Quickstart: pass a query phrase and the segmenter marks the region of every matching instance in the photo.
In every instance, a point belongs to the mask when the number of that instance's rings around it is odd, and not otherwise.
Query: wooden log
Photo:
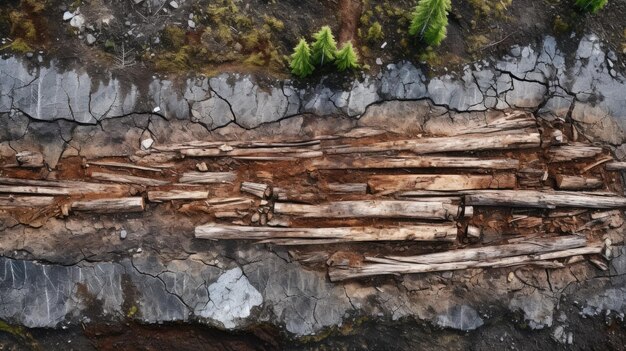
[[[462,175],[421,174],[417,175],[378,175],[370,176],[368,180],[368,186],[373,193],[380,193],[387,194],[400,191],[419,190],[450,191],[481,189],[506,189],[515,187],[516,179],[514,174],[490,175]]]
[[[481,123],[473,123],[469,126],[456,126],[452,128],[454,135],[467,134],[478,134],[500,132],[502,131],[523,129],[537,126],[537,120],[531,113],[524,111],[511,111],[509,112],[502,113],[494,117],[487,115],[485,119],[485,124]]]
[[[209,195],[209,191],[189,190],[171,190],[167,191],[147,191],[148,200],[152,202],[160,202],[174,200],[198,200],[207,199]]]
[[[585,254],[600,253],[604,247],[603,243],[596,243],[586,246],[586,241],[583,237],[567,236],[537,240],[523,243],[468,249],[455,250],[438,253],[406,257],[396,256],[381,258],[367,257],[366,261],[371,263],[364,263],[361,267],[331,266],[329,270],[329,275],[332,281],[336,281],[360,277],[390,274],[419,273],[445,271],[474,268],[491,268],[512,266]]]
[[[122,174],[117,174],[98,172],[92,172],[91,177],[98,180],[107,181],[115,183],[135,184],[147,186],[160,186],[169,184],[171,182],[162,180],[135,176]]]
[[[576,160],[578,159],[595,157],[603,152],[602,148],[583,143],[573,143],[569,145],[560,146],[556,147],[551,147],[547,153],[548,159],[552,162],[560,162]]]
[[[212,209],[230,210],[241,209],[246,209],[253,205],[254,205],[254,200],[249,198],[241,197],[233,197],[231,198],[212,198],[206,201],[205,200],[205,204]]]
[[[400,263],[374,263],[366,264],[360,267],[332,266],[329,269],[329,276],[331,281],[340,281],[348,279],[368,277],[380,275],[422,273],[448,271],[475,268],[500,268],[524,265],[539,265],[544,267],[555,268],[565,267],[565,265],[561,263],[546,262],[546,261],[575,256],[597,254],[601,253],[603,249],[603,243],[595,243],[584,247],[552,252],[541,254],[533,254],[518,256],[499,258],[487,261],[464,261],[436,264]]]
[[[0,178],[0,187],[0,193],[32,194],[53,195],[81,195],[107,193],[108,194],[119,194],[121,195],[129,193],[131,189],[128,185],[116,184],[110,184],[92,183],[76,181],[38,180],[9,178]]]
[[[260,183],[246,182],[242,182],[240,190],[243,192],[249,193],[260,198],[269,198],[272,194],[272,190],[270,186],[266,184]]]
[[[523,207],[553,209],[559,207],[586,208],[621,208],[626,207],[626,197],[609,195],[604,193],[583,193],[563,191],[546,191],[524,190],[485,190],[483,191],[476,191],[466,196],[465,201],[465,205],[482,206]]]
[[[605,165],[605,167],[607,170],[614,171],[622,171],[626,170],[626,162],[618,162],[614,161],[616,162],[610,162]]]
[[[407,168],[456,168],[479,169],[492,169],[496,170],[517,169],[519,166],[519,161],[514,159],[486,159],[467,157],[446,157],[430,156],[396,157],[356,157],[335,156],[317,160],[311,161],[311,167],[318,169],[384,169]]]
[[[367,183],[326,183],[326,188],[329,192],[333,193],[346,194],[367,194]]]
[[[323,200],[323,196],[316,193],[308,192],[304,192],[283,188],[277,187],[273,187],[273,195],[276,200],[283,201],[298,202],[310,204]]]
[[[440,224],[427,224],[377,228],[373,227],[345,227],[323,228],[292,228],[236,226],[222,225],[213,223],[201,226],[195,227],[195,237],[200,239],[225,240],[263,240],[263,242],[279,242],[284,245],[301,244],[317,244],[321,240],[332,239],[340,242],[361,241],[445,241],[450,242],[455,240],[457,235],[457,229],[455,224],[451,222]]]
[[[40,168],[44,166],[44,159],[43,155],[39,152],[29,151],[21,151],[16,154],[16,160],[20,167],[29,168]]]
[[[7,208],[18,208],[43,207],[53,205],[55,201],[54,197],[50,196],[0,196],[0,207]]]
[[[77,201],[72,203],[71,208],[74,211],[78,211],[102,213],[117,213],[138,212],[142,212],[145,207],[144,199],[141,197],[127,197],[125,198],[101,199],[93,200]]]
[[[207,184],[228,183],[232,183],[237,177],[236,173],[232,172],[187,172],[182,175],[179,181],[182,183],[191,184]]]
[[[373,153],[395,151],[411,151],[417,154],[426,154],[444,152],[455,152],[495,150],[506,149],[518,149],[539,147],[541,143],[540,134],[534,129],[530,131],[522,130],[518,132],[498,133],[486,135],[465,135],[452,137],[428,138],[380,142],[362,146],[344,145],[333,146],[326,149],[324,153],[331,154],[366,153]]]
[[[555,176],[557,188],[565,190],[581,190],[596,189],[602,187],[603,183],[602,179],[595,177],[576,176],[568,175],[563,175],[559,174]]]
[[[180,144],[164,145],[154,146],[153,149],[163,152],[172,151],[177,151],[189,149],[217,149],[222,152],[227,152],[237,149],[235,148],[246,149],[257,149],[261,148],[272,149],[288,148],[311,147],[319,148],[321,141],[317,139],[312,140],[283,141],[280,142],[268,141],[192,141]]]
[[[437,202],[400,201],[392,200],[365,200],[363,201],[343,201],[329,202],[318,205],[310,205],[291,203],[283,203],[279,202],[274,204],[274,212],[277,213],[303,217],[306,218],[408,218],[431,219],[453,219],[459,216],[459,206]]]
[[[270,148],[243,148],[239,149],[229,148],[197,148],[183,149],[178,152],[186,157],[236,157],[270,155],[279,155],[300,158],[309,158],[322,156],[319,145],[314,147],[304,148],[280,147]]]
[[[127,163],[108,161],[88,161],[86,165],[91,167],[92,165],[97,166],[107,167],[120,168],[135,169],[139,170],[157,172],[161,172],[163,169],[153,167],[143,166]]]

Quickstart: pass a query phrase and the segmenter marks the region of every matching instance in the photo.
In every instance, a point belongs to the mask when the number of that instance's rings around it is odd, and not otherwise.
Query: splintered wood
[[[25,212],[32,211],[40,216],[85,216],[84,212],[115,216],[142,216],[141,212],[182,216],[195,223],[195,238],[211,240],[241,240],[306,248],[319,244],[315,256],[324,251],[331,281],[384,275],[526,265],[556,268],[586,259],[600,265],[610,256],[613,232],[623,233],[625,200],[619,172],[626,170],[626,163],[613,161],[608,149],[580,141],[572,142],[571,127],[555,127],[523,111],[488,112],[483,120],[432,127],[429,135],[403,135],[370,128],[355,128],[343,134],[321,135],[305,140],[200,140],[170,145],[156,144],[129,157],[105,157],[89,160],[75,158],[61,159],[58,170],[46,173],[43,156],[37,151],[23,150],[2,167],[0,182],[0,211],[13,215],[24,225]]]

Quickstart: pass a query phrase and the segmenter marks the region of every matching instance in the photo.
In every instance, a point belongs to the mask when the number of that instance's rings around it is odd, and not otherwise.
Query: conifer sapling
[[[337,51],[335,39],[329,26],[323,26],[318,32],[313,35],[315,41],[312,46],[312,55],[314,64],[322,66],[326,62],[332,62],[335,58],[336,53]]]
[[[311,52],[308,44],[305,39],[302,38],[294,49],[294,52],[291,56],[290,68],[292,73],[297,76],[303,78],[309,75],[313,72],[314,68],[311,62]]]
[[[412,20],[409,29],[409,34],[413,35],[417,35],[427,43],[436,46],[440,44],[446,36],[448,21],[447,17],[451,7],[451,0],[419,0],[418,4],[412,14]]]
[[[342,46],[341,50],[338,51],[336,55],[335,64],[339,71],[344,71],[348,69],[353,69],[358,68],[358,59],[357,55],[354,50],[351,42],[347,42]]]

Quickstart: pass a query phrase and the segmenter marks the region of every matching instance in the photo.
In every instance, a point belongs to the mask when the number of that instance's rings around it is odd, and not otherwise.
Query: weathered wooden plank
[[[453,191],[479,189],[508,189],[515,188],[516,179],[514,174],[484,175],[463,175],[441,174],[413,174],[409,175],[374,175],[369,177],[368,181],[368,185],[373,193],[380,193],[387,194],[400,191],[421,190],[446,191]]]
[[[118,174],[99,172],[92,172],[91,177],[98,180],[106,181],[115,183],[134,184],[142,185],[147,186],[160,186],[170,184],[170,182],[168,181],[149,178],[135,176],[122,174]]]
[[[563,191],[546,191],[524,190],[485,190],[472,192],[465,197],[465,204],[476,206],[528,207],[533,208],[546,208],[548,209],[560,207],[589,208],[621,208],[626,207],[626,197],[609,195],[602,193],[583,193]]]
[[[124,198],[114,198],[78,201],[72,203],[71,208],[74,211],[78,211],[102,213],[115,213],[138,212],[142,212],[145,207],[144,199],[141,197],[128,197]]]
[[[556,147],[551,147],[547,153],[548,159],[552,162],[561,162],[594,157],[602,153],[603,149],[600,147],[592,146],[588,144],[580,143],[573,143],[569,145],[560,146]]]
[[[42,207],[52,205],[55,201],[54,197],[50,196],[0,196],[0,207],[15,208],[21,207],[19,208]]]
[[[607,170],[616,171],[622,171],[626,170],[626,162],[620,162],[614,161],[616,162],[610,162],[605,165],[605,167]]]
[[[568,175],[562,175],[560,174],[555,176],[557,188],[565,190],[581,190],[596,189],[602,187],[603,183],[602,179],[595,177],[591,177]]]
[[[395,200],[365,200],[363,201],[341,201],[329,202],[317,205],[311,205],[279,202],[274,204],[274,212],[277,213],[303,217],[308,218],[410,218],[433,219],[451,219],[456,218],[459,214],[459,206],[440,202],[397,201]]]
[[[337,242],[364,241],[397,241],[401,240],[414,241],[454,241],[457,236],[457,229],[455,223],[451,223],[413,225],[377,228],[378,227],[345,227],[323,228],[295,228],[235,226],[217,224],[213,223],[196,227],[194,236],[201,239],[244,240],[263,240],[263,242],[279,242],[284,245],[317,244],[320,240],[331,239]]]
[[[111,184],[91,183],[78,181],[38,180],[10,178],[0,178],[0,192],[9,193],[39,194],[48,195],[81,195],[101,193],[114,194],[126,194],[130,192],[130,186],[121,184]]]
[[[233,172],[185,172],[181,177],[179,181],[182,183],[191,184],[212,184],[227,183],[231,183],[237,178],[237,174]]]
[[[198,200],[207,199],[209,195],[209,191],[195,190],[170,190],[166,191],[147,191],[148,200],[152,202],[160,202],[174,200]]]
[[[131,163],[127,163],[110,161],[88,161],[87,166],[92,166],[90,165],[106,167],[121,168],[135,169],[139,170],[157,172],[162,172],[163,169],[152,167],[137,165]]]
[[[373,156],[364,157],[330,156],[324,159],[311,161],[311,167],[318,169],[383,169],[406,168],[454,168],[477,169],[491,169],[498,170],[517,169],[519,166],[519,161],[515,159],[486,159],[467,157],[450,157],[428,156],[396,157]]]
[[[332,193],[347,194],[367,194],[367,183],[329,183],[325,186],[328,191]]]

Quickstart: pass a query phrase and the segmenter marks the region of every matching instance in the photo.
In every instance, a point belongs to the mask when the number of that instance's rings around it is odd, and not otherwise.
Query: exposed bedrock
[[[131,214],[110,219],[87,215],[66,221],[51,217],[45,230],[8,221],[0,222],[0,319],[30,327],[54,327],[82,322],[136,320],[149,323],[176,321],[199,322],[227,329],[244,329],[260,323],[273,324],[298,337],[340,327],[361,317],[394,320],[414,317],[444,328],[472,331],[505,315],[517,314],[532,329],[567,330],[567,319],[559,316],[578,314],[589,316],[610,313],[623,317],[626,312],[626,249],[615,245],[608,271],[602,271],[585,261],[559,269],[527,268],[471,269],[453,272],[407,275],[362,281],[330,282],[326,272],[301,263],[307,260],[284,248],[240,242],[196,242],[191,223],[175,222],[157,212],[144,215]],[[316,85],[303,87],[289,81],[262,81],[252,76],[225,74],[210,78],[193,76],[180,83],[160,78],[140,83],[116,74],[93,75],[79,68],[67,69],[52,61],[43,67],[11,57],[0,61],[0,156],[13,159],[19,151],[41,151],[52,178],[59,160],[75,156],[91,158],[132,155],[143,146],[172,144],[196,140],[243,140],[258,136],[294,138],[330,135],[357,127],[383,128],[390,133],[454,135],[448,131],[486,118],[492,110],[525,109],[550,122],[558,118],[573,124],[587,138],[609,146],[619,160],[626,158],[626,79],[616,68],[620,64],[593,34],[583,37],[574,53],[561,52],[555,39],[547,36],[539,46],[513,47],[505,58],[477,62],[460,72],[429,78],[415,65],[405,62],[387,66],[377,77],[365,76],[340,89],[326,78]]]

